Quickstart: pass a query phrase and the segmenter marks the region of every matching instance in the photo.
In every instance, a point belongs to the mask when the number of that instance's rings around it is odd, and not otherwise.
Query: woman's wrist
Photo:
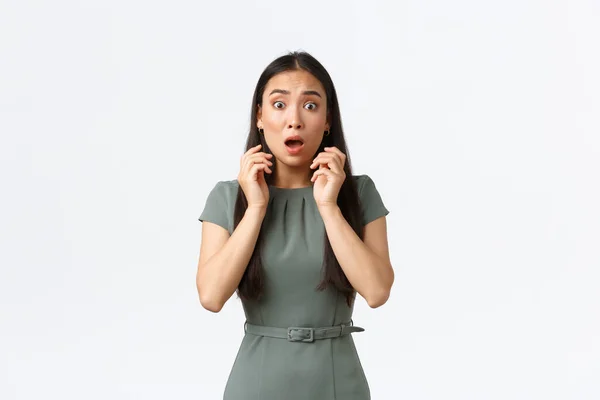
[[[245,212],[245,216],[248,216],[252,218],[260,218],[260,219],[264,218],[264,217],[266,213],[266,207],[258,206],[248,206]]]
[[[319,212],[323,218],[335,216],[337,214],[341,214],[341,210],[337,204],[326,204],[318,205],[317,207]]]

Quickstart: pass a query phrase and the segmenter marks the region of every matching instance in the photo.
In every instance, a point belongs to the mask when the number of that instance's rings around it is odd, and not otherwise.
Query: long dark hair
[[[326,92],[327,104],[330,126],[330,134],[324,137],[315,155],[325,150],[322,148],[335,146],[346,155],[344,170],[346,177],[338,195],[337,203],[343,215],[353,229],[362,240],[362,229],[361,206],[356,183],[353,178],[350,160],[343,132],[338,100],[335,88],[330,76],[322,64],[309,54],[305,52],[291,52],[276,59],[268,65],[260,76],[255,89],[252,102],[249,132],[246,143],[246,151],[258,144],[262,144],[261,151],[271,153],[263,135],[259,134],[257,126],[257,114],[258,106],[262,106],[262,97],[268,81],[274,76],[285,71],[304,70],[310,73],[321,82]],[[322,279],[316,289],[320,291],[325,290],[330,284],[346,296],[348,306],[352,305],[356,294],[336,258],[325,231],[324,238],[324,247],[322,271]],[[262,264],[260,251],[263,237],[261,229],[253,252],[237,289],[238,296],[245,300],[259,300],[264,290],[264,270]],[[248,206],[247,200],[240,185],[237,194],[234,213],[234,229],[239,224]],[[275,161],[270,168],[273,172],[264,176],[268,186],[273,183],[276,165]]]

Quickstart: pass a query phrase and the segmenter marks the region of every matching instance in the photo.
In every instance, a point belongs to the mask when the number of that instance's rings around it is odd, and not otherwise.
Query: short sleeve
[[[218,225],[226,229],[231,232],[230,228],[231,224],[229,212],[231,204],[227,182],[219,180],[210,192],[206,200],[204,208],[198,220],[202,222],[207,221]]]
[[[359,175],[358,188],[359,195],[362,205],[362,212],[363,226],[382,216],[385,216],[389,214],[388,210],[385,206],[381,197],[372,179],[367,175]]]

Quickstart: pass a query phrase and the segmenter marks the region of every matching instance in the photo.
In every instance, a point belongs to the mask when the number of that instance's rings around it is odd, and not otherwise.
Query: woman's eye
[[[284,104],[284,103],[280,101],[275,101],[277,102],[273,103],[274,107],[279,109],[283,108]],[[311,106],[313,107],[308,109],[313,110],[318,106],[316,104],[311,102],[312,103],[307,103],[305,107],[307,106]],[[282,106],[278,106],[279,103]]]

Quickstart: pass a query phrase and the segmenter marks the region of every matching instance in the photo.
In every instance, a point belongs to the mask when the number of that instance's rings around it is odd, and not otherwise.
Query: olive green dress
[[[262,227],[264,239],[261,255],[266,278],[264,297],[258,302],[242,302],[247,324],[280,328],[299,327],[319,328],[351,323],[353,308],[347,306],[345,297],[330,287],[324,291],[315,290],[321,279],[324,224],[315,202],[312,187],[287,189],[269,186],[269,203]],[[223,400],[370,400],[370,390],[351,334],[311,341],[292,341],[279,337],[263,336],[248,332],[244,323],[239,326],[245,333],[224,390]],[[237,180],[218,182],[209,194],[199,220],[215,223],[233,233],[233,214],[238,185]],[[389,213],[384,205],[372,179],[366,175],[354,175],[362,205],[362,223],[366,224]]]

